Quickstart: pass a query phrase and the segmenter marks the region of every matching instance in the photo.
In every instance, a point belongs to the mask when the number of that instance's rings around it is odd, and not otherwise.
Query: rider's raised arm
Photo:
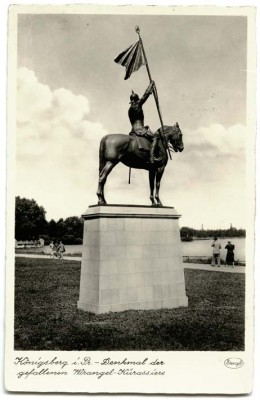
[[[153,91],[154,86],[154,82],[152,81],[149,85],[144,94],[140,100],[141,105],[145,103],[145,102]]]

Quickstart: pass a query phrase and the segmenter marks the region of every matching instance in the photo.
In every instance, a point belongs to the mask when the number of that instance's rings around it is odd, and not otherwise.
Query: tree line
[[[180,230],[181,237],[182,239],[195,238],[203,239],[216,237],[221,238],[241,237],[245,237],[246,233],[245,229],[238,229],[234,227],[230,227],[229,229],[205,229],[207,230],[201,229],[195,229],[188,227],[182,227]]]
[[[46,219],[46,212],[44,208],[38,205],[34,199],[21,198],[17,195],[15,205],[15,239],[19,241],[22,240],[37,240],[40,238],[44,238],[45,244],[49,244],[51,240],[62,240],[64,244],[81,244],[83,239],[83,219],[76,216],[69,217],[65,219],[61,218],[56,222],[53,218],[48,222]]]
[[[21,198],[17,195],[15,205],[15,240],[37,240],[42,237],[47,245],[52,240],[62,240],[66,244],[81,244],[83,240],[83,219],[76,216],[69,217],[65,219],[61,218],[56,222],[53,218],[48,222],[46,219],[46,212],[44,208],[38,205],[34,199]],[[181,237],[182,239],[197,238],[210,238],[217,237],[221,238],[236,237],[245,237],[246,233],[244,229],[237,229],[232,227],[229,229],[215,229],[199,230],[188,227],[182,227],[180,231]]]

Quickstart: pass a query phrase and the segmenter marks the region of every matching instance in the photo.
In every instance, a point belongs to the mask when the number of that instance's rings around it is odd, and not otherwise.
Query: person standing
[[[211,265],[212,266],[214,267],[217,264],[218,267],[220,267],[220,256],[221,244],[217,237],[215,237],[213,242],[211,246],[213,247],[213,253]]]
[[[230,242],[232,241],[228,241],[227,245],[225,247],[226,251],[227,250],[225,266],[228,266],[226,265],[231,264],[234,269],[234,253],[235,245]]]

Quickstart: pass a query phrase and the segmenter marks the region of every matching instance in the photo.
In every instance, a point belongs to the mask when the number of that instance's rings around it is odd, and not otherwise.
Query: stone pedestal
[[[98,314],[133,309],[147,310],[151,309],[172,308],[189,305],[185,292],[184,270],[183,269],[179,226],[178,221],[180,217],[174,208],[166,207],[156,208],[141,206],[110,206],[91,206],[83,216],[84,220],[84,232],[80,287],[80,295],[78,303],[78,308]]]

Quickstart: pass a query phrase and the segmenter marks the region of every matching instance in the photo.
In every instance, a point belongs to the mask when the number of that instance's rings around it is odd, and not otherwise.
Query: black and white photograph
[[[253,332],[255,185],[256,102],[255,95],[255,7],[244,7],[98,6],[24,6],[14,5],[9,8],[8,29],[7,237],[6,242],[7,295],[5,381],[7,390],[27,392],[138,393],[209,393],[242,394],[251,392],[253,375]],[[211,374],[217,374],[220,380],[213,379]]]

